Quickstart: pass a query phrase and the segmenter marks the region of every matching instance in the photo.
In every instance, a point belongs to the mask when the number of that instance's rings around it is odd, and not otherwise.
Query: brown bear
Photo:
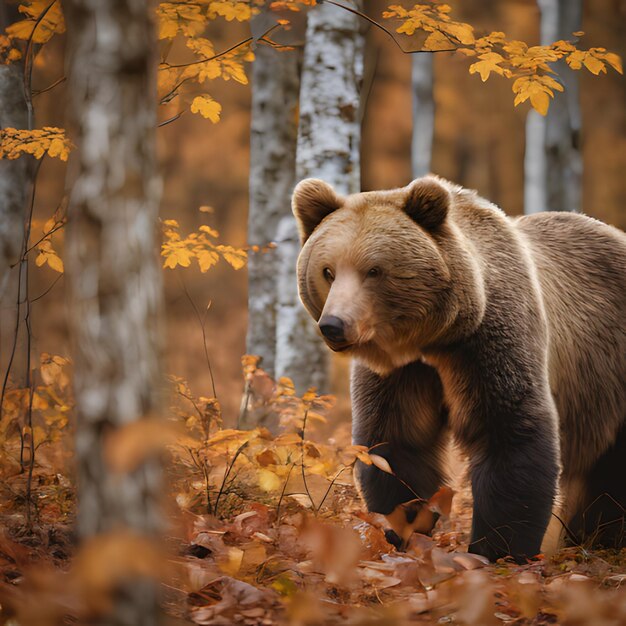
[[[297,184],[292,203],[303,246],[298,262],[299,294],[330,348],[353,356],[351,387],[354,443],[372,447],[388,460],[397,477],[360,463],[355,475],[368,509],[387,515],[403,502],[431,496],[446,480],[443,468],[444,450],[450,434],[467,455],[474,502],[470,550],[494,560],[509,554],[520,562],[539,553],[554,505],[560,507],[554,517],[575,542],[593,538],[615,545],[623,545],[626,496],[626,234],[581,214],[551,212],[512,218],[474,192],[430,175],[399,189],[360,193],[343,197],[321,180],[308,179]]]

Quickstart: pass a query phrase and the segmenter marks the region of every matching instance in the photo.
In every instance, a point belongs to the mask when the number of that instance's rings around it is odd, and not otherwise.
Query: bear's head
[[[437,338],[454,319],[456,307],[451,299],[451,273],[446,253],[446,242],[450,241],[449,213],[453,202],[452,186],[440,179],[429,176],[414,181],[405,188],[378,192],[368,192],[342,197],[322,180],[305,179],[295,187],[292,204],[303,246],[298,262],[298,283],[301,300],[316,321],[328,346],[335,351],[346,351],[365,358],[373,369],[382,373],[421,357],[421,349]]]

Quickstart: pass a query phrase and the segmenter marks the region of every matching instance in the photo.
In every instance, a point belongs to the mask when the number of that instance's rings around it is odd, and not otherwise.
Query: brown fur
[[[353,426],[355,443],[370,445],[385,443],[384,452],[399,476],[425,499],[444,481],[440,451],[449,430],[470,456],[475,505],[472,549],[493,558],[510,552],[519,559],[538,551],[556,493],[557,476],[561,467],[562,512],[568,520],[575,516],[573,501],[584,502],[592,495],[588,484],[600,485],[604,476],[592,472],[625,428],[626,332],[626,236],[619,231],[582,215],[550,213],[514,219],[475,194],[436,177],[425,177],[402,189],[356,194],[342,199],[323,181],[305,180],[296,187],[293,205],[304,246],[297,266],[301,301],[316,320],[330,316],[343,320],[346,341],[329,343],[333,349],[345,350],[355,358],[353,377]],[[408,494],[372,468],[359,467],[358,474],[367,505],[388,514]],[[609,458],[605,467],[614,467],[615,461]]]

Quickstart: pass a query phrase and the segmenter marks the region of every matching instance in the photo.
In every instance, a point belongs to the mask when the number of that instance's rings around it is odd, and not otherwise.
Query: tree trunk
[[[23,155],[14,160],[0,159],[0,300],[3,305],[0,311],[0,362],[2,366],[2,376],[9,376],[14,385],[26,387],[29,376],[28,332],[24,321],[26,313],[26,292],[28,288],[27,261],[17,264],[22,255],[26,222],[26,214],[32,189],[35,160],[31,155]],[[32,124],[25,96],[23,65],[22,61],[0,66],[0,128],[28,129]],[[4,32],[7,26],[22,18],[16,7],[7,6],[4,2],[0,7],[0,32]]]
[[[560,93],[552,100],[547,116],[543,117],[535,111],[530,112],[527,119],[525,165],[525,214],[546,210],[579,211],[581,207],[582,158],[580,148],[581,117],[577,74],[569,69],[564,61],[553,64],[565,89],[564,93]],[[557,40],[571,38],[573,32],[580,30],[582,21],[582,0],[537,0],[541,11],[541,45],[547,45]]]
[[[322,4],[312,8],[308,15],[300,97],[300,111],[296,163],[296,178],[316,177],[326,180],[341,194],[360,191],[360,129],[359,106],[363,64],[364,39],[359,17],[332,5]],[[296,286],[295,261],[300,250],[295,220],[290,216],[280,221],[278,238],[281,275],[280,279],[277,332],[276,375],[292,377],[299,392],[313,385],[325,393],[329,390],[328,375],[328,351],[317,334],[315,324],[298,300]],[[361,2],[355,2],[355,8],[361,8]]]
[[[70,328],[72,332],[77,419],[76,450],[79,486],[78,525],[82,538],[125,528],[147,536],[156,532],[159,526],[157,503],[159,468],[155,461],[141,463],[137,470],[124,474],[114,473],[103,458],[103,443],[108,435],[142,417],[154,416],[160,409],[159,324],[162,299],[161,272],[157,254],[158,230],[158,205],[161,186],[155,163],[156,98],[154,69],[157,63],[151,3],[147,0],[63,0],[68,34],[68,96],[77,150],[72,156],[73,164],[67,238]],[[143,580],[131,580],[120,584],[112,612],[102,623],[129,626],[152,625],[158,622],[156,585]]]
[[[0,159],[0,298],[3,294],[11,266],[17,262],[21,254],[26,202],[32,179],[32,157],[23,156],[16,160]],[[28,109],[24,93],[23,70],[22,62],[0,65],[0,128],[28,129],[29,125]],[[16,10],[3,4],[0,10],[0,31],[4,32],[7,26],[15,20],[20,18]]]
[[[276,240],[278,224],[281,218],[290,214],[291,193],[295,183],[295,168],[297,129],[297,111],[300,80],[299,72],[302,54],[298,49],[290,51],[278,51],[267,45],[259,45],[255,51],[255,60],[252,66],[252,96],[249,191],[248,243],[262,245]],[[262,357],[261,367],[271,375],[275,375],[276,337],[276,314],[278,303],[277,252],[271,251],[267,253],[250,253],[248,265],[248,313],[247,352]]]
[[[435,107],[433,92],[433,72],[434,54],[413,54],[412,59],[413,112],[412,153],[412,174],[415,179],[430,173],[433,145]]]
[[[21,252],[24,224],[24,213],[30,186],[29,157],[24,156],[14,160],[0,159],[0,294],[1,296],[10,269],[18,260]],[[28,127],[28,116],[23,88],[23,74],[21,66],[14,64],[0,66],[0,128],[10,127],[24,129]]]

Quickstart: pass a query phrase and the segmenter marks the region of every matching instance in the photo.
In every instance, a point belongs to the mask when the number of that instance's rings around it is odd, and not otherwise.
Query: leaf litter
[[[456,495],[447,487],[428,500],[407,502],[386,518],[366,511],[351,478],[352,467],[359,459],[393,475],[393,467],[374,452],[351,444],[339,429],[328,437],[332,399],[310,392],[299,398],[288,379],[269,384],[253,357],[244,358],[249,410],[273,416],[272,421],[281,427],[275,434],[262,427],[249,431],[222,428],[219,404],[208,398],[194,398],[184,380],[172,378],[172,409],[160,442],[150,418],[119,434],[107,457],[114,472],[132,471],[147,457],[164,454],[169,496],[164,506],[168,530],[159,544],[121,532],[98,537],[78,551],[73,529],[74,499],[69,470],[52,454],[34,469],[34,493],[41,503],[30,529],[24,527],[22,494],[25,478],[0,457],[3,484],[0,542],[0,624],[42,626],[75,623],[107,610],[116,582],[127,576],[157,578],[161,583],[163,608],[170,617],[189,624],[397,625],[416,624],[615,626],[626,624],[626,551],[599,551],[580,546],[565,548],[549,559],[541,555],[522,567],[504,559],[492,565],[467,551],[471,517],[471,495],[466,479],[460,478]],[[49,441],[48,447],[60,446],[58,437]],[[255,394],[254,381],[260,381],[260,394]]]

